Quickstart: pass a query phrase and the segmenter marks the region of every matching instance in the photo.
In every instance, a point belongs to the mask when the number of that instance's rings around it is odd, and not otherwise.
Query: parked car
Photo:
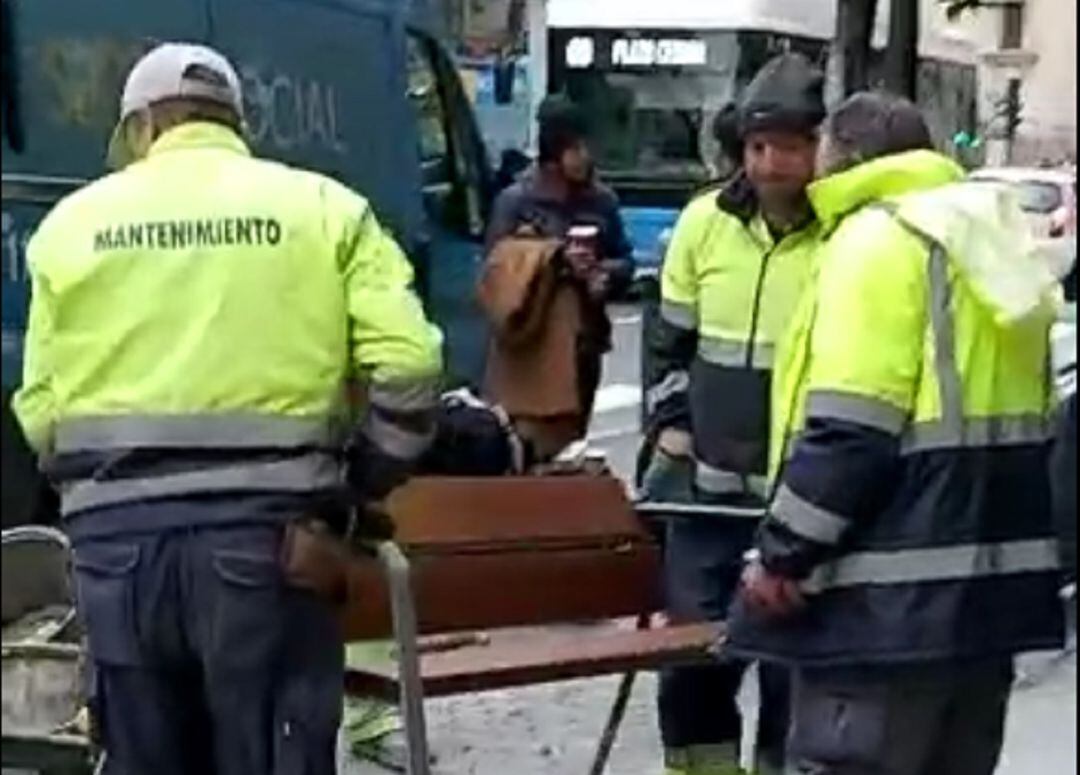
[[[1021,207],[1029,217],[1036,238],[1059,239],[1070,238],[1075,239],[1077,206],[1076,173],[1060,169],[1003,167],[979,169],[970,175],[972,180],[1006,183],[1013,186],[1020,200]]]

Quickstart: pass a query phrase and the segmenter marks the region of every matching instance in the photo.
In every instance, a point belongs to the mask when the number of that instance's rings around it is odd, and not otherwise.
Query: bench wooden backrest
[[[443,633],[630,616],[659,607],[660,560],[658,547],[635,513],[620,482],[610,478],[569,476],[473,479],[467,478],[418,478],[393,496],[388,505],[397,527],[396,540],[410,558],[420,633]],[[388,589],[376,562],[357,561],[350,577],[349,599],[344,616],[346,640],[389,637],[392,631]]]

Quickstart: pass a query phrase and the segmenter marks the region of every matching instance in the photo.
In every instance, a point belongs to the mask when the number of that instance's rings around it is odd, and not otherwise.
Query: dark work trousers
[[[93,704],[100,726],[105,758],[104,775],[323,775],[333,773],[343,690],[343,645],[335,609],[321,599],[284,585],[278,561],[281,529],[278,525],[258,525],[201,527],[74,541],[73,570],[78,606],[85,625],[94,669]]]
[[[992,775],[997,766],[1003,742],[1006,713],[1014,675],[1011,658],[950,664],[856,669],[804,670],[795,672],[792,730],[789,749],[789,772],[801,775]]]
[[[1057,430],[1051,466],[1051,478],[1054,507],[1061,549],[1061,558],[1065,583],[1074,583],[1076,578],[1077,536],[1077,464],[1076,457],[1077,435],[1076,394],[1072,393],[1062,404],[1057,420]]]
[[[576,356],[577,382],[577,388],[579,403],[584,424],[584,431],[587,431],[601,379],[602,373],[603,352],[595,348],[578,345]]]
[[[665,576],[668,613],[674,620],[697,619],[724,620],[740,580],[744,553],[751,545],[758,521],[741,518],[671,520],[665,546]],[[660,673],[659,712],[663,744],[667,751],[740,743],[741,719],[735,699],[747,664],[741,661],[729,660],[718,664],[667,668]],[[759,761],[777,770],[781,769],[788,721],[790,685],[787,668],[762,664],[759,668],[761,701],[757,746]],[[761,505],[739,498],[730,505]]]

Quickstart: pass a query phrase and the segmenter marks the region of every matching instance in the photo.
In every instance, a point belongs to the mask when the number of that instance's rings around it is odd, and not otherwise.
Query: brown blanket
[[[497,243],[488,257],[478,290],[479,302],[492,325],[493,335],[485,380],[486,397],[504,407],[509,415],[524,426],[556,422],[560,429],[557,438],[541,445],[547,447],[568,443],[578,437],[582,410],[578,386],[577,346],[582,327],[580,292],[574,284],[561,277],[557,263],[560,241],[525,237],[511,237]]]

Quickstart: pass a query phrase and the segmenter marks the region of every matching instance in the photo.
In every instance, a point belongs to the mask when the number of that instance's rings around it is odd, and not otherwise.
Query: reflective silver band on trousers
[[[65,515],[105,506],[195,494],[248,493],[305,493],[333,488],[342,484],[342,470],[337,460],[329,454],[312,452],[293,458],[268,462],[240,463],[194,471],[123,479],[86,479],[69,482],[61,486],[61,511]]]
[[[694,772],[699,768],[705,768],[710,772],[717,770],[726,771],[730,762],[738,757],[738,751],[735,743],[720,743],[716,744],[699,744],[680,747],[665,748],[664,755],[664,765],[667,769],[682,772]]]
[[[706,363],[719,366],[730,367],[747,367],[748,351],[748,342],[740,340],[702,335],[699,340],[698,347],[698,357]],[[775,357],[775,348],[771,343],[757,342],[754,346],[749,365],[756,369],[772,369]]]
[[[742,475],[737,473],[716,468],[698,460],[696,464],[695,477],[695,484],[702,492],[713,495],[750,494],[765,497],[768,487],[766,476],[752,475]]]
[[[1052,572],[1059,567],[1057,541],[1050,538],[997,543],[973,544],[934,548],[889,551],[859,552],[847,555],[832,563],[820,567],[803,585],[808,592],[870,585],[889,585],[963,580],[1029,573]]]
[[[126,415],[73,418],[59,423],[56,430],[55,450],[58,454],[143,448],[189,449],[282,449],[312,447],[335,448],[340,445],[343,435],[339,426],[326,417],[295,417],[250,413],[208,413],[195,415]]]

